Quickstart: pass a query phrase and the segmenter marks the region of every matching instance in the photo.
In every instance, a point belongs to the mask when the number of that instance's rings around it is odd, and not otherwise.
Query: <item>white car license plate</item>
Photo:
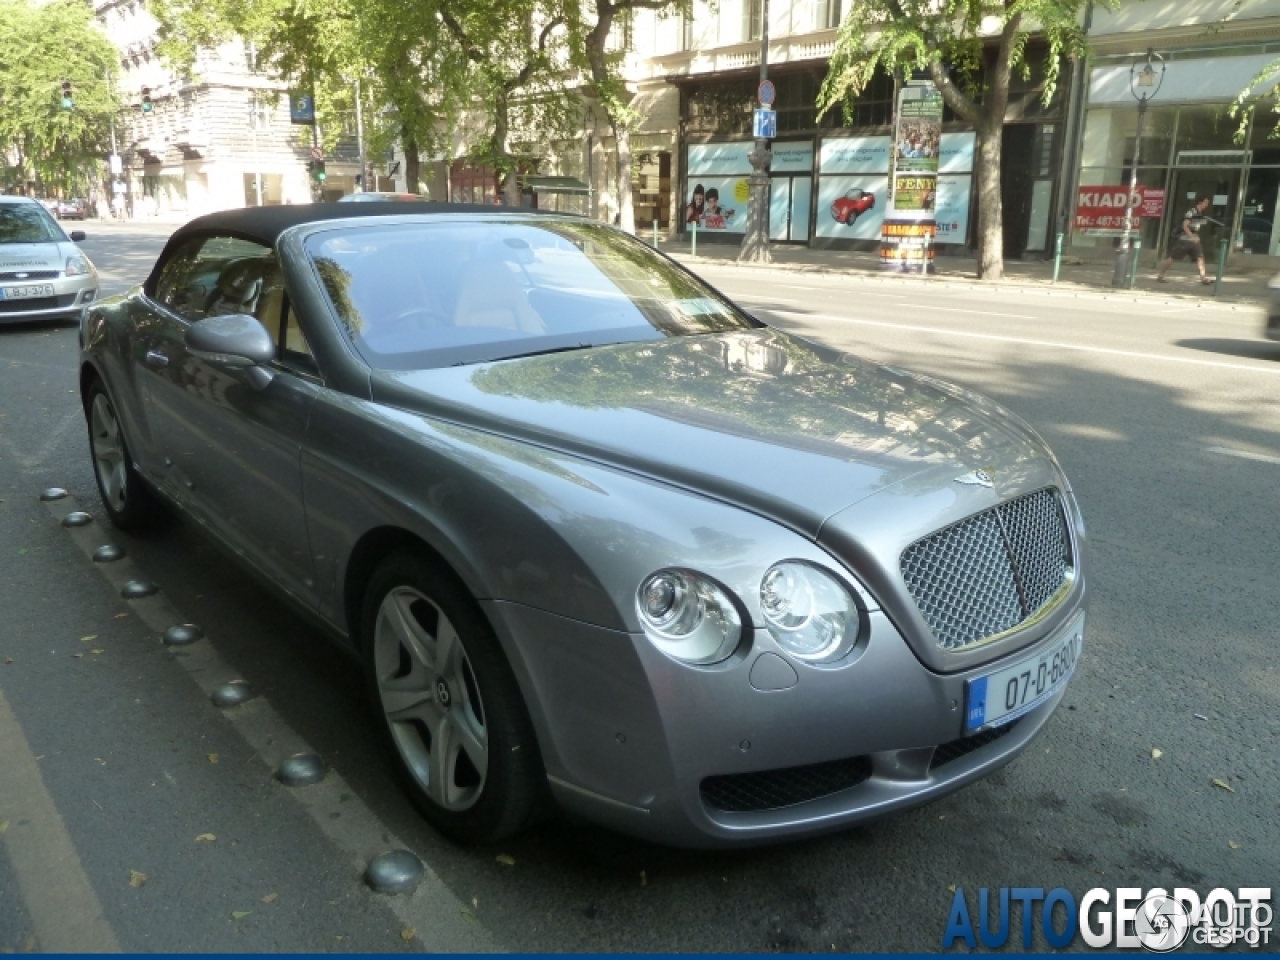
[[[1038,706],[1064,685],[1073,673],[1081,652],[1084,632],[1085,617],[1082,613],[1060,637],[1042,652],[987,675],[968,681],[966,692],[965,732],[971,733],[985,727],[999,726],[1010,722]]]
[[[14,300],[55,296],[53,286],[49,284],[41,284],[39,285],[0,287],[0,299]]]

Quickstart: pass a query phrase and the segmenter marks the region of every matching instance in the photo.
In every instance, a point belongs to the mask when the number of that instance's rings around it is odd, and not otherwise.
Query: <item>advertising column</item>
[[[906,272],[933,272],[936,199],[943,105],[941,94],[931,83],[910,82],[900,91],[895,132],[892,145],[892,195],[881,229],[880,260],[882,268]]]

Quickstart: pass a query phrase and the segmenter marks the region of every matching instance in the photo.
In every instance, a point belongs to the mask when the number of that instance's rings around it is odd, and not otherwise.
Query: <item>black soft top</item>
[[[213,234],[232,236],[272,247],[284,231],[302,224],[345,219],[422,214],[464,214],[494,216],[550,214],[554,212],[512,207],[437,202],[433,201],[389,202],[374,203],[320,203],[243,208],[216,212],[195,218],[182,226],[171,235],[146,282],[146,290],[153,290],[160,266],[177,247],[191,237]]]

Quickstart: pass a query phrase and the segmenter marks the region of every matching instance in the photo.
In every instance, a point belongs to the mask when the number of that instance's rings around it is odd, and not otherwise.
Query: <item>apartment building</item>
[[[119,83],[127,107],[115,126],[117,149],[123,160],[124,205],[128,216],[190,217],[215,210],[247,206],[310,202],[314,198],[307,168],[313,128],[290,123],[288,97],[279,85],[254,72],[250,62],[254,51],[237,42],[201,52],[190,77],[177,76],[157,55],[157,25],[144,0],[94,0],[95,17],[120,53]],[[337,157],[328,159],[325,193],[335,197],[353,190],[358,166],[353,147],[345,142]],[[143,109],[148,97],[151,110]]]

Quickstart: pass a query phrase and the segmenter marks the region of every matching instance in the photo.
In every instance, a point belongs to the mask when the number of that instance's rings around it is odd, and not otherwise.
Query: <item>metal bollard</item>
[[[1128,289],[1134,289],[1136,286],[1136,278],[1141,249],[1141,239],[1135,236],[1132,240],[1130,262],[1130,272],[1128,285]]]
[[[1056,234],[1054,261],[1052,281],[1055,285],[1059,278],[1061,264],[1064,235],[1061,231]]]
[[[653,224],[653,245],[654,249],[657,249],[659,245],[659,227],[657,218],[655,217]]]
[[[1227,256],[1229,241],[1225,238],[1220,240],[1216,279],[1215,280],[1213,295],[1217,296],[1220,290],[1221,284],[1225,270],[1225,263]]]
[[[697,222],[695,219],[690,226],[692,226],[691,241],[691,257],[696,257],[697,253]]]

